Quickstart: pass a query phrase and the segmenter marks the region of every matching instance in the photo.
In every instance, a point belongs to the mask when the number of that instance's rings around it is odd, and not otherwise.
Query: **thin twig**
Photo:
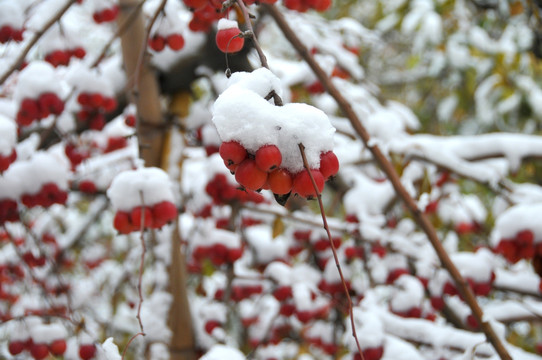
[[[260,59],[261,65],[269,70],[269,66],[267,60],[267,59],[258,41],[251,22],[250,16],[246,7],[243,0],[236,0],[239,7],[242,13],[247,27],[250,32],[253,43],[256,50]],[[272,95],[275,105],[282,106],[283,102],[280,96],[273,90]]]
[[[274,5],[261,4],[275,21],[287,39],[311,68],[329,94],[333,97],[343,112],[350,121],[353,127],[373,156],[392,184],[397,194],[412,214],[414,219],[429,239],[443,266],[447,269],[454,281],[460,293],[467,303],[489,342],[491,343],[502,360],[513,360],[504,345],[490,324],[484,320],[483,312],[477,301],[473,292],[452,261],[442,245],[434,227],[427,217],[418,207],[415,201],[406,190],[393,166],[377,145],[371,139],[369,134],[350,104],[333,83],[292,29],[280,11]]]
[[[123,351],[122,356],[122,360],[124,360],[126,352],[128,348],[135,338],[141,335],[141,336],[145,336],[146,335],[142,332],[139,332],[131,337]]]
[[[0,85],[2,85],[7,78],[16,70],[20,67],[24,60],[26,56],[31,49],[49,28],[59,20],[71,6],[77,0],[68,0],[64,6],[60,8],[58,12],[47,22],[45,24],[42,29],[34,33],[31,38],[12,64],[0,77]]]
[[[336,248],[332,238],[330,230],[328,225],[324,207],[322,202],[321,195],[311,172],[304,150],[305,148],[302,143],[298,144],[303,161],[304,167],[308,173],[312,184],[317,195],[317,199],[321,214],[324,228],[328,237],[337,269],[341,279],[343,287],[348,303],[348,308],[352,330],[352,335],[355,340],[357,348],[362,360],[364,360],[364,356],[357,336],[353,311],[353,304],[350,296],[348,287],[346,283],[338,257]]]
[[[140,191],[141,205],[141,211],[140,240],[142,248],[139,271],[138,288],[139,303],[136,317],[139,323],[140,328],[143,335],[145,335],[143,326],[141,318],[141,309],[143,301],[142,288],[142,281],[144,266],[146,248],[144,236],[145,222],[145,209],[143,193],[144,192]]]

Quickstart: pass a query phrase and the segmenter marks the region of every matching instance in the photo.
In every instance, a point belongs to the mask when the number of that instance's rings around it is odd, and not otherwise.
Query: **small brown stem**
[[[145,222],[145,213],[144,209],[145,209],[143,193],[144,192],[140,191],[141,205],[141,217],[140,236],[140,240],[142,248],[140,263],[139,271],[138,286],[138,291],[139,301],[137,313],[136,317],[138,321],[142,335],[145,335],[143,326],[141,318],[141,309],[143,301],[142,288],[142,281],[144,266],[146,248],[144,236]]]
[[[371,142],[370,135],[354,111],[351,105],[333,83],[292,29],[280,11],[274,5],[261,4],[273,18],[287,39],[311,68],[327,91],[335,100],[343,112],[350,121],[353,127],[388,178],[400,198],[411,213],[414,219],[427,236],[442,264],[449,272],[463,298],[470,308],[475,318],[486,336],[487,340],[491,343],[502,360],[513,360],[491,325],[487,322],[472,290],[462,276],[442,245],[434,227],[428,218],[418,207],[415,201],[406,190],[393,166],[377,145]]]
[[[2,85],[7,78],[16,70],[20,67],[28,53],[32,48],[48,29],[60,19],[76,0],[68,0],[57,12],[53,17],[52,16],[39,31],[33,34],[31,38],[23,49],[16,58],[15,62],[0,76],[0,85]]]
[[[122,360],[124,360],[126,352],[128,348],[135,338],[141,335],[141,336],[145,336],[146,335],[142,332],[139,332],[131,337],[122,353]]]
[[[252,35],[251,36],[255,48],[258,54],[261,63],[264,68],[270,69],[268,64],[267,59],[258,41],[251,22],[250,16],[246,7],[243,0],[237,0],[237,3],[242,13],[245,20],[246,25]],[[274,91],[271,94],[274,100],[276,106],[282,106],[283,102],[280,96]]]
[[[321,214],[324,228],[326,232],[332,251],[335,263],[342,282],[344,291],[348,302],[348,308],[352,330],[352,335],[355,340],[357,348],[362,360],[364,360],[364,356],[357,336],[353,313],[353,305],[345,279],[339,261],[336,248],[332,239],[325,212],[320,193],[311,172],[304,150],[305,148],[302,143],[298,144],[303,161],[304,167],[308,173],[312,184],[317,195],[317,199]]]

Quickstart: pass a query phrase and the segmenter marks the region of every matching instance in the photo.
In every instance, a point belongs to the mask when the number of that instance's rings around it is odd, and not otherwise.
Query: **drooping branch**
[[[76,0],[69,0],[52,16],[39,31],[33,33],[30,39],[26,44],[9,68],[0,76],[0,85],[4,83],[7,78],[16,70],[19,69],[28,53],[37,42],[53,24],[55,24],[66,12]]]
[[[473,292],[454,264],[442,245],[434,227],[427,217],[418,207],[416,201],[412,198],[403,185],[396,171],[391,163],[380,149],[377,144],[373,143],[369,134],[354,111],[351,105],[333,83],[311,54],[307,47],[302,43],[279,10],[273,5],[262,4],[267,12],[275,21],[287,39],[311,68],[326,90],[335,100],[340,108],[351,123],[356,132],[360,137],[392,184],[397,194],[411,213],[414,219],[427,236],[438,256],[443,266],[447,269],[457,286],[462,296],[465,300],[486,336],[487,340],[491,343],[502,360],[513,360],[492,327],[484,318],[482,310],[477,301]]]

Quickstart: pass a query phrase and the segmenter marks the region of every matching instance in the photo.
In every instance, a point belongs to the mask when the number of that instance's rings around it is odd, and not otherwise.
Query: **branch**
[[[304,151],[304,144],[298,144],[303,161],[304,167],[308,173],[314,189],[317,195],[317,199],[321,214],[324,228],[328,237],[329,243],[330,243],[334,259],[340,277],[343,285],[344,292],[347,298],[349,315],[352,329],[352,336],[354,337],[359,354],[362,360],[364,360],[364,356],[357,336],[353,312],[353,305],[345,279],[339,261],[336,248],[332,238],[325,213],[325,210],[322,201],[321,196],[313,176]]]
[[[44,25],[42,29],[34,33],[31,38],[12,64],[0,77],[0,85],[2,85],[5,81],[15,70],[19,69],[25,58],[28,53],[31,49],[49,28],[60,19],[76,0],[68,0],[64,6],[60,8],[54,16]]]
[[[430,221],[418,207],[415,201],[406,190],[393,166],[377,145],[372,142],[368,132],[349,103],[315,60],[307,48],[300,40],[287,22],[282,13],[274,6],[266,4],[261,4],[273,18],[287,39],[311,68],[327,91],[335,100],[343,112],[350,121],[353,127],[373,156],[392,184],[396,192],[411,213],[414,219],[426,234],[437,254],[442,264],[449,272],[462,296],[465,300],[486,336],[502,360],[513,360],[490,324],[484,320],[483,312],[476,300],[474,293],[451,260],[439,239],[435,229]]]

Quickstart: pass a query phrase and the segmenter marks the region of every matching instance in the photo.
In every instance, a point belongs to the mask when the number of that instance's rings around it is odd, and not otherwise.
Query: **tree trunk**
[[[126,29],[121,36],[122,49],[129,87],[133,92],[131,96],[137,107],[138,121],[138,139],[140,146],[140,156],[144,161],[146,166],[152,166],[161,167],[164,150],[165,129],[160,104],[160,92],[156,75],[148,64],[148,56],[145,51],[146,43],[146,33],[142,13],[137,0],[119,0],[120,10],[118,22],[119,26],[125,22],[128,18],[132,18],[132,22]],[[168,325],[172,331],[172,337],[170,343],[170,360],[195,360],[194,338],[186,288],[186,269],[183,256],[181,252],[179,231],[175,231],[171,241],[171,249],[172,253],[169,271],[170,282],[169,289],[173,299],[169,314]],[[132,12],[138,8],[139,13],[135,17],[131,16]]]

